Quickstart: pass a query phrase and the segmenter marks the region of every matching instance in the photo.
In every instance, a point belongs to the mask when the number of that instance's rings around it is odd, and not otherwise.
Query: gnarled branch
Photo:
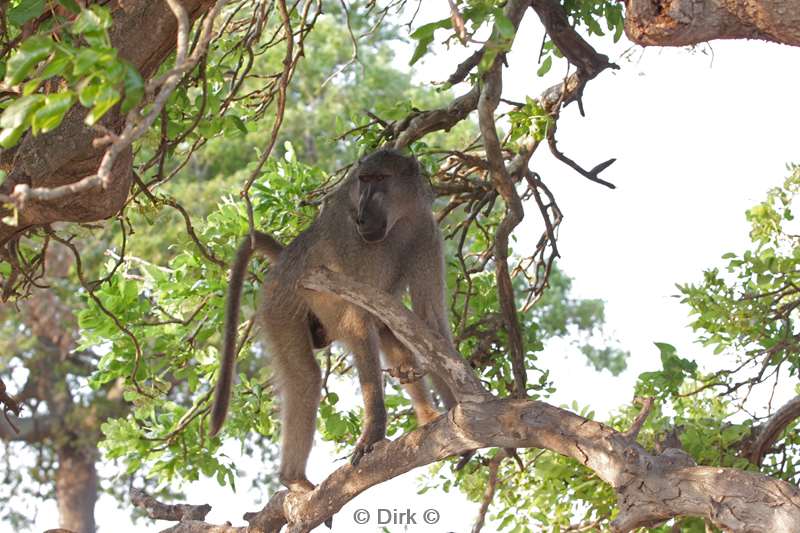
[[[797,3],[777,0],[626,0],[625,32],[630,40],[640,45],[674,46],[692,45],[716,39],[759,39],[796,46],[800,46],[800,10]]]

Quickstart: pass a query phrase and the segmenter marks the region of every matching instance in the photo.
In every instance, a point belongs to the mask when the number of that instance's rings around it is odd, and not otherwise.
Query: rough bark
[[[95,468],[96,450],[80,450],[67,445],[58,448],[58,466],[56,476],[56,495],[59,514],[59,525],[63,528],[78,533],[95,533],[94,507],[97,497],[97,473]]]
[[[88,175],[95,173],[105,148],[95,148],[92,143],[100,134],[83,123],[87,111],[79,105],[67,113],[62,124],[52,132],[34,137],[28,133],[14,149],[3,151],[0,155],[0,168],[9,174],[0,186],[0,193],[10,194],[17,184],[51,188],[76,182]],[[111,40],[121,57],[131,62],[145,78],[150,77],[173,49],[176,43],[177,22],[166,2],[159,0],[116,0],[111,3],[113,23],[110,33]],[[114,179],[105,190],[92,190],[47,203],[31,201],[19,212],[18,226],[8,226],[0,223],[0,247],[18,233],[32,226],[59,221],[89,222],[111,217],[119,211],[127,197],[131,184],[132,153],[128,148],[115,162],[112,173]],[[192,21],[206,12],[211,4],[211,0],[181,0]],[[120,132],[125,118],[114,108],[101,122],[110,131]]]
[[[246,515],[249,527],[210,524],[195,520],[184,521],[167,530],[171,533],[217,532],[222,533],[272,533],[288,522],[287,533],[306,532],[317,526],[366,489],[417,467],[483,447],[547,449],[580,461],[617,492],[619,513],[610,526],[614,532],[623,532],[659,523],[676,516],[700,516],[726,531],[739,533],[800,531],[800,490],[788,483],[756,473],[727,468],[697,466],[689,455],[677,448],[668,448],[660,453],[651,453],[636,442],[636,436],[652,404],[648,401],[631,429],[623,432],[542,402],[517,399],[494,399],[474,390],[470,399],[460,398],[461,403],[444,416],[395,440],[378,443],[355,467],[349,464],[342,466],[306,495],[279,491],[260,512]],[[381,319],[407,347],[426,359],[426,367],[449,372],[448,382],[471,384],[472,380],[464,375],[470,372],[465,360],[454,360],[451,353],[440,348],[441,342],[419,319],[389,295],[321,268],[300,281],[307,288],[331,292],[373,313],[380,313]]]
[[[461,404],[447,415],[392,442],[379,443],[356,467],[345,465],[333,473],[312,492],[299,496],[282,491],[274,496],[283,502],[282,507],[270,502],[264,510],[249,517],[250,528],[212,525],[197,521],[183,522],[169,529],[170,533],[219,532],[272,532],[289,519],[288,533],[310,531],[364,490],[415,468],[480,447],[527,448],[545,448],[575,459],[588,467],[617,491],[620,513],[611,526],[614,531],[621,532],[659,523],[674,516],[703,516],[726,531],[753,532],[800,531],[800,490],[787,483],[760,474],[732,469],[697,466],[685,452],[671,447],[660,454],[651,454],[624,433],[542,402],[511,399],[499,399],[486,402]],[[275,529],[258,526],[268,523]]]
[[[625,19],[625,31],[630,40],[640,45],[677,46],[691,45],[716,39],[759,39],[796,46],[800,45],[800,3],[779,0],[626,0],[627,12]]]

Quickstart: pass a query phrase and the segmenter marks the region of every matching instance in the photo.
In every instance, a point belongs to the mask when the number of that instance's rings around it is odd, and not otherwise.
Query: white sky
[[[714,42],[712,55],[678,49],[636,49],[633,62],[618,58],[629,45],[594,39],[590,42],[622,67],[618,72],[606,71],[588,85],[583,101],[587,117],[581,118],[574,103],[565,110],[559,123],[559,148],[586,168],[612,157],[619,159],[602,176],[618,186],[614,191],[588,181],[552,158],[542,145],[531,164],[553,191],[565,217],[560,229],[560,265],[574,280],[574,296],[606,300],[607,327],[631,353],[628,370],[618,378],[594,372],[566,341],[553,343],[539,359],[550,368],[559,390],[552,403],[576,402],[593,406],[600,416],[629,401],[637,374],[658,368],[659,358],[653,341],[674,343],[682,356],[709,356],[693,343],[686,310],[674,299],[676,282],[699,280],[703,269],[719,264],[724,252],[742,250],[748,243],[745,210],[763,198],[768,188],[780,184],[787,174],[785,163],[800,160],[798,92],[800,49],[757,42]],[[435,508],[442,517],[437,526],[407,528],[412,532],[468,531],[478,508],[456,493],[416,495],[416,471],[362,493],[334,517],[334,532],[378,531],[374,517],[366,526],[355,525],[352,512],[363,507],[374,515],[379,507],[412,510],[419,517],[427,508]],[[510,71],[505,74],[505,98],[518,99],[536,95],[564,75],[557,64],[546,81],[537,77],[535,62],[542,37],[536,20],[528,14],[509,59]],[[258,496],[244,492],[250,483],[241,479],[239,496],[219,487],[214,480],[206,480],[189,487],[187,503],[210,503],[214,508],[206,520],[219,523],[229,519],[243,526],[242,513],[260,508]],[[139,531],[108,497],[102,497],[96,512],[100,532],[125,533]],[[442,81],[467,54],[455,50],[454,55],[422,60],[418,81]],[[317,482],[334,468],[326,445],[316,444],[308,476]],[[528,206],[528,221],[518,231],[520,253],[532,248],[539,233],[536,207]],[[446,2],[428,2],[416,25],[446,17]],[[58,527],[54,503],[41,506],[38,526],[43,529]],[[250,462],[246,469],[271,468]]]

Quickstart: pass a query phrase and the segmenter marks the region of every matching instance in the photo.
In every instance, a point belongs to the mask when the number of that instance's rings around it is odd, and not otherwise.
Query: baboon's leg
[[[404,383],[403,386],[410,397],[416,414],[419,425],[424,425],[438,417],[440,414],[433,404],[427,387],[421,378],[412,382]],[[394,367],[402,367],[406,369],[416,369],[416,365],[414,355],[402,345],[388,328],[384,327],[380,329],[380,337],[381,349],[390,364]]]
[[[373,445],[385,438],[387,416],[384,403],[383,388],[383,381],[381,373],[379,354],[379,338],[376,327],[366,321],[363,334],[346,338],[345,342],[353,353],[360,383],[364,404],[365,413],[362,431],[351,460],[352,464],[357,464],[363,455],[371,451]]]
[[[315,428],[315,421],[320,397],[321,377],[320,367],[314,358],[308,326],[304,316],[296,320],[262,321],[268,341],[270,356],[274,363],[276,386],[280,396],[282,428],[280,482],[292,491],[306,491],[315,488],[305,476],[306,464],[312,447]]]
[[[438,333],[453,347],[453,342],[445,304],[445,292],[444,265],[441,250],[441,244],[438,240],[427,254],[420,255],[415,262],[409,281],[409,290],[411,298],[413,311],[434,331]],[[446,409],[450,409],[456,405],[456,398],[450,388],[440,376],[432,373],[431,380]]]

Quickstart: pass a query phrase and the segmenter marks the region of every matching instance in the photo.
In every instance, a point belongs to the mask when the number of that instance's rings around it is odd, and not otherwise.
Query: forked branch
[[[322,523],[364,490],[415,468],[475,449],[489,447],[547,449],[579,461],[616,490],[620,514],[610,525],[612,531],[621,532],[659,523],[676,516],[699,516],[728,531],[800,531],[800,489],[785,482],[756,473],[727,468],[697,466],[683,450],[669,448],[659,454],[649,452],[635,442],[632,431],[624,432],[539,401],[493,398],[484,391],[464,360],[442,348],[442,341],[422,325],[409,310],[389,295],[324,269],[316,269],[299,282],[308,289],[332,293],[380,317],[403,344],[420,356],[420,360],[445,376],[450,384],[461,384],[460,404],[444,416],[393,441],[382,441],[354,467],[349,463],[339,468],[312,491],[304,494],[278,492],[260,512],[248,514],[249,527],[217,526],[197,521],[182,522],[169,530],[173,533],[216,532],[223,533],[272,533],[288,522],[287,533],[307,532]],[[648,412],[645,404],[641,418]]]

